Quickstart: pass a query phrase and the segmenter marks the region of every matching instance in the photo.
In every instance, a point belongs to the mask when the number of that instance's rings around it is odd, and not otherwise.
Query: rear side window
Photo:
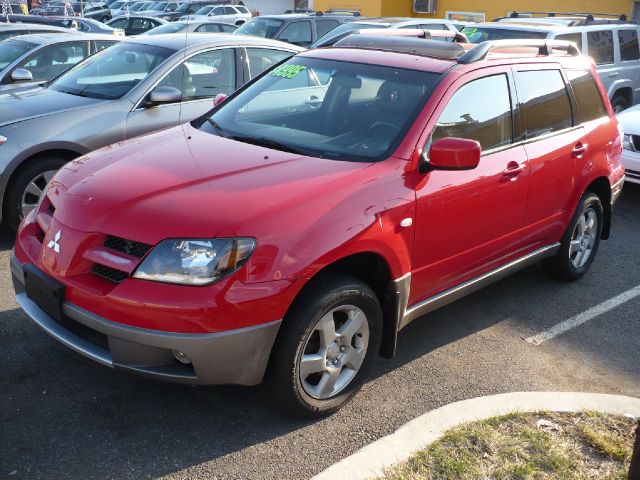
[[[582,42],[582,34],[580,33],[572,33],[568,34],[565,34],[559,35],[554,38],[557,40],[568,41],[576,43],[576,44],[581,51],[582,51],[583,47]]]
[[[568,76],[573,90],[577,105],[581,122],[586,122],[606,116],[607,113],[599,91],[591,74],[587,71],[567,71]]]
[[[566,86],[559,70],[541,70],[539,71],[528,71],[516,72],[516,81],[520,99],[522,103],[525,122],[525,129],[527,138],[532,138],[564,129],[573,126],[571,106]]]
[[[587,32],[588,50],[589,55],[595,60],[596,64],[610,64],[614,62],[613,31],[597,31]]]
[[[618,30],[618,35],[620,47],[621,61],[627,61],[636,60],[640,59],[640,49],[639,47],[637,29],[631,30]]]
[[[335,20],[316,20],[316,26],[317,36],[318,38],[322,36],[339,25],[339,22]]]
[[[485,151],[512,143],[512,122],[510,93],[506,75],[501,74],[472,81],[459,89],[450,100],[435,127],[431,138],[432,142],[448,137],[453,137],[477,140]],[[491,95],[486,94],[491,91]]]

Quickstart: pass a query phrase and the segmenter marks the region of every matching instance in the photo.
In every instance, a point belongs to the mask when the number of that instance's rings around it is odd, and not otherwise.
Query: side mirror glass
[[[477,167],[479,163],[481,154],[481,146],[479,142],[474,140],[450,137],[439,140],[432,144],[429,153],[427,170],[470,170]]]
[[[171,103],[176,103],[182,101],[182,93],[177,89],[173,87],[165,86],[160,86],[152,90],[148,98],[147,106],[152,106]]]
[[[214,98],[214,102],[213,102],[215,107],[219,106],[221,104],[227,100],[228,96],[228,95],[220,93],[221,94],[217,94]]]
[[[11,75],[11,78],[13,82],[25,82],[32,81],[33,77],[32,73],[28,70],[23,68],[18,68],[13,71]]]

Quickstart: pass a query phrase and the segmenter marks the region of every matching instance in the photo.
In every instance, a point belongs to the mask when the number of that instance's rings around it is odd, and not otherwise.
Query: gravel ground
[[[638,327],[639,297],[540,346],[529,345],[524,339],[640,284],[639,254],[640,224],[640,187],[628,184],[615,212],[612,239],[603,243],[590,273],[576,284],[561,284],[546,277],[539,267],[532,267],[411,324],[400,336],[397,357],[392,360],[378,360],[372,377],[351,404],[329,418],[314,422],[292,420],[272,407],[263,388],[219,387],[188,387],[149,381],[102,367],[61,346],[33,324],[18,308],[14,300],[8,265],[12,240],[6,232],[0,240],[0,425],[0,478],[93,479],[165,478],[172,479],[300,479],[309,477],[424,412],[457,400],[495,393],[547,390],[617,393],[640,397],[640,331]]]

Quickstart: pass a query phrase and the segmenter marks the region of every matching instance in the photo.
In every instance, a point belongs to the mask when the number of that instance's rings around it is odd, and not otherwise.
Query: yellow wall
[[[527,11],[587,12],[604,13],[624,13],[631,16],[632,0],[511,0],[438,0],[438,7],[435,18],[444,18],[447,11],[464,11],[485,13],[487,22],[512,10]],[[434,15],[424,15],[412,13],[412,0],[314,0],[314,9],[323,11],[333,8],[359,8],[363,16],[373,16],[434,17]]]

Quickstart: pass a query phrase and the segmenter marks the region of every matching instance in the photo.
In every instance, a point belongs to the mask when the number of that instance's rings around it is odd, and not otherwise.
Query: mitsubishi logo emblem
[[[50,241],[47,245],[48,249],[53,249],[56,253],[60,253],[60,244],[58,243],[61,238],[61,230],[59,230],[55,235],[53,240]]]

